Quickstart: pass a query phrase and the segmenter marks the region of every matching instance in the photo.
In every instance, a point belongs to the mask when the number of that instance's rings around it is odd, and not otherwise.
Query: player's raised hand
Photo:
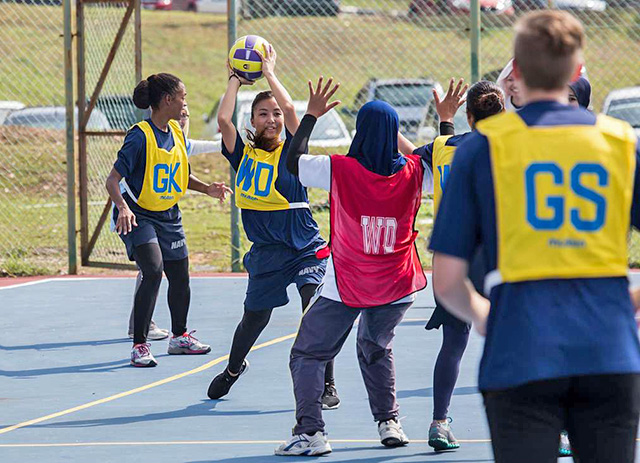
[[[441,122],[453,122],[453,119],[458,109],[465,103],[466,99],[465,94],[469,86],[468,84],[463,85],[465,81],[461,78],[455,86],[455,78],[450,78],[449,87],[445,97],[441,100],[435,88],[432,90],[437,113]]]
[[[260,50],[255,50],[262,62],[262,71],[265,76],[266,77],[274,75],[277,55],[275,48],[270,44],[265,45],[265,54],[263,55]]]
[[[306,113],[318,118],[320,117],[341,103],[341,101],[337,100],[330,103],[328,102],[336,92],[340,86],[340,83],[333,85],[333,78],[329,79],[323,87],[323,77],[320,75],[315,90],[311,81],[308,81],[309,93],[310,94]]]

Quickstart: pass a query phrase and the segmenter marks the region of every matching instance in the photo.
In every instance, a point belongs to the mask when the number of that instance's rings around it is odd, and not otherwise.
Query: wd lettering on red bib
[[[365,254],[380,254],[380,249],[381,235],[383,238],[383,248],[382,252],[385,254],[393,254],[395,245],[397,230],[397,220],[392,217],[379,217],[361,216],[361,223],[363,235],[364,251]]]

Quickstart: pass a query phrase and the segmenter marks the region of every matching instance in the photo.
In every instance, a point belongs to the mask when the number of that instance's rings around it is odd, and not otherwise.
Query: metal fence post
[[[68,274],[77,274],[76,222],[75,179],[74,136],[75,132],[74,127],[73,71],[72,56],[72,27],[71,0],[64,0],[64,51],[65,85],[66,127],[67,194],[67,225],[68,247]]]
[[[471,36],[471,51],[470,55],[471,59],[471,83],[477,82],[480,78],[480,50],[481,26],[480,5],[479,0],[471,0],[470,6]]]
[[[240,257],[240,241],[239,218],[239,211],[236,205],[233,197],[230,202],[231,206],[230,229],[231,227],[231,264],[232,272],[241,272]],[[237,23],[236,10],[236,0],[227,0],[228,32],[228,49],[232,47],[236,39],[236,27]],[[236,173],[232,166],[230,168],[230,183],[235,195],[235,179]],[[233,124],[237,127],[237,99],[232,119]]]

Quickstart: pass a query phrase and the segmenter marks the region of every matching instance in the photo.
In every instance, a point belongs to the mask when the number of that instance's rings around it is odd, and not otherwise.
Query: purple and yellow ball
[[[259,50],[264,56],[266,53],[266,49],[268,42],[262,37],[255,35],[248,35],[237,39],[229,52],[229,61],[231,66],[235,73],[244,78],[251,81],[255,81],[263,77],[262,68],[262,62],[256,50]]]

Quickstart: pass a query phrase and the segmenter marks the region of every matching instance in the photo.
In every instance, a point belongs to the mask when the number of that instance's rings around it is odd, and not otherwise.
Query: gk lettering
[[[394,252],[397,232],[397,222],[395,218],[391,217],[379,217],[361,216],[361,224],[363,235],[364,254],[380,254],[380,242],[382,237],[383,241],[383,250],[384,254],[390,254]]]
[[[584,217],[579,208],[575,207],[569,210],[569,219],[575,230],[583,232],[594,232],[599,230],[604,226],[607,206],[606,198],[584,184],[584,178],[595,177],[598,187],[607,187],[609,183],[609,173],[602,165],[594,163],[578,163],[566,174],[558,164],[551,162],[540,162],[529,165],[525,172],[527,220],[535,230],[558,230],[565,222],[567,198],[561,194],[546,196],[545,207],[552,212],[551,217],[543,218],[540,214],[541,206],[537,204],[537,187],[543,178],[557,186],[564,186],[566,181],[570,182],[571,193],[595,206],[595,216],[591,218]]]
[[[178,193],[182,192],[181,188],[176,182],[175,176],[180,166],[180,162],[174,165],[162,164],[156,164],[154,168],[153,189],[156,193],[171,193],[173,190]]]
[[[254,159],[245,156],[241,165],[240,165],[236,179],[236,187],[240,187],[245,192],[249,191],[253,185],[254,195],[260,197],[267,197],[270,193],[274,175],[274,167],[270,164],[258,161],[254,164]],[[260,181],[264,179],[265,177],[267,181]],[[261,188],[261,184],[265,186]]]

